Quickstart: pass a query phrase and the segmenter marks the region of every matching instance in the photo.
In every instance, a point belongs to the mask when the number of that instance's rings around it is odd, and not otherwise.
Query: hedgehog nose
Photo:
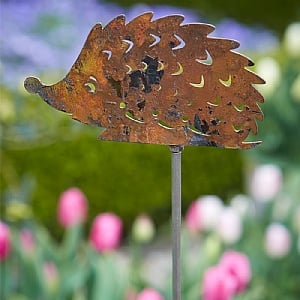
[[[41,88],[45,86],[40,82],[40,80],[38,78],[34,77],[29,77],[25,79],[24,84],[25,89],[30,93],[38,93]]]

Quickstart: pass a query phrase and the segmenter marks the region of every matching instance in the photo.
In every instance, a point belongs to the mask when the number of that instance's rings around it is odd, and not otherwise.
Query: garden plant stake
[[[24,86],[28,92],[38,94],[47,103],[57,109],[69,113],[72,118],[84,123],[106,128],[99,138],[103,140],[170,145],[172,156],[172,211],[173,257],[173,300],[181,300],[180,255],[181,196],[181,153],[185,145],[211,146],[225,148],[248,149],[257,145],[261,142],[244,142],[250,132],[257,133],[256,119],[262,120],[263,116],[257,102],[263,102],[263,98],[252,85],[265,83],[260,77],[245,68],[254,65],[253,61],[233,51],[240,44],[234,40],[208,37],[215,27],[204,23],[183,24],[184,16],[174,15],[152,20],[153,13],[144,13],[126,24],[124,15],[118,16],[103,28],[99,23],[93,27],[78,58],[65,78],[52,86],[46,86],[34,77],[28,77],[25,81]]]

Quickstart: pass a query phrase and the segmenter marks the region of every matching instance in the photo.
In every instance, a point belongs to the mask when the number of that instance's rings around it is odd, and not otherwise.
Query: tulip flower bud
[[[6,224],[1,221],[0,222],[0,261],[6,259],[9,254],[11,250],[11,243],[10,232],[9,228]]]
[[[249,260],[247,256],[241,253],[234,251],[226,251],[222,256],[220,260],[220,265],[230,274],[235,278],[236,282],[236,292],[240,292],[244,290],[247,286],[251,278],[251,266]]]
[[[145,215],[141,215],[136,218],[136,219],[133,224],[132,229],[132,235],[133,239],[137,242],[145,243],[150,241],[153,238],[155,231],[154,225],[152,221],[149,216]]]
[[[283,225],[279,223],[274,222],[267,227],[264,240],[265,249],[268,255],[273,258],[281,258],[287,255],[290,250],[291,244],[291,238],[290,233],[287,228]]]
[[[58,272],[56,265],[53,263],[48,261],[43,264],[43,274],[46,285],[47,289],[51,291],[57,290],[56,289],[59,283]]]
[[[298,58],[300,55],[299,51],[300,47],[300,37],[299,39],[300,33],[300,22],[296,22],[298,23],[293,23],[289,25],[285,33],[284,39],[284,43],[287,51],[290,56],[294,58]]]
[[[32,254],[34,251],[36,246],[34,237],[32,233],[29,229],[24,228],[24,229],[21,230],[20,235],[20,243],[23,251],[27,254]]]
[[[162,300],[164,299],[162,295],[155,290],[151,288],[146,288],[138,294],[136,300]]]
[[[216,231],[220,237],[223,241],[224,242],[228,244],[232,244],[236,242],[240,239],[242,232],[242,223],[240,215],[237,212],[234,208],[230,207],[225,207],[227,208],[224,208],[219,220],[216,230]]]
[[[223,208],[223,204],[220,198],[216,196],[212,195],[207,195],[199,198],[191,204],[186,214],[186,223],[187,229],[192,232],[196,232],[200,230],[210,230],[214,229],[218,221]]]
[[[111,213],[104,213],[98,215],[93,222],[91,229],[90,236],[90,240],[92,245],[96,251],[101,252],[107,252],[111,251],[115,249],[119,246],[121,237],[122,229],[122,223],[121,219],[117,216]]]
[[[61,194],[59,199],[57,215],[58,215],[58,220],[61,225],[66,228],[74,226],[85,221],[87,217],[87,209],[88,211],[86,196],[77,188],[70,188]]]
[[[216,265],[207,269],[204,274],[203,280],[202,289],[203,300],[214,300],[218,299],[223,300],[232,300],[236,290],[236,281],[234,277],[224,268],[220,265]]]
[[[273,199],[280,190],[282,185],[282,173],[280,168],[275,165],[269,164],[265,164],[267,165],[262,165],[257,167],[254,172],[250,185],[250,191],[252,195],[255,200],[263,202],[267,202]]]

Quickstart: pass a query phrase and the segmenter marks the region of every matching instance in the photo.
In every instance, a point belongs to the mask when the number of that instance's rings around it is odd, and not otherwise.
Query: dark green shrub
[[[91,218],[103,211],[112,211],[120,215],[128,226],[136,215],[142,212],[150,213],[158,223],[167,221],[170,215],[171,178],[170,152],[168,147],[148,145],[105,142],[96,141],[94,130],[92,135],[84,133],[69,141],[56,142],[50,145],[37,148],[18,150],[7,150],[4,154],[14,166],[19,176],[27,174],[35,178],[36,186],[33,194],[32,205],[35,216],[47,226],[57,232],[53,220],[56,216],[56,207],[58,198],[61,192],[72,186],[78,186],[87,196],[89,201]],[[242,191],[242,164],[240,151],[201,147],[187,147],[183,152],[182,158],[183,196],[183,209],[196,197],[203,194],[217,194],[224,198],[234,193]]]

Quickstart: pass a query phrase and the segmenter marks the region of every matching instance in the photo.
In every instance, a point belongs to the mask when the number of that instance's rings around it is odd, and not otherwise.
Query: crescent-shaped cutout
[[[112,55],[112,51],[110,50],[103,50],[102,52],[108,55],[108,59],[109,61]]]
[[[160,37],[154,34],[151,34],[149,35],[155,39],[153,43],[150,45],[148,46],[151,47],[152,47],[159,43],[161,39]]]
[[[208,65],[212,65],[213,61],[213,60],[210,54],[207,50],[205,50],[206,54],[206,58],[204,59],[196,59],[197,62],[203,64]]]
[[[157,72],[158,71],[164,70],[164,64],[163,63],[159,61],[158,64]]]
[[[121,40],[126,43],[127,45],[128,43],[128,47],[125,52],[126,53],[127,53],[133,48],[134,44],[131,40],[125,39]]]
[[[177,72],[170,74],[173,76],[177,76],[182,74],[183,72],[183,67],[178,61],[177,63],[179,67],[178,71],[175,71]]]
[[[201,79],[200,83],[190,83],[191,86],[198,88],[203,88],[204,86],[204,77],[205,76],[201,75]]]
[[[176,34],[173,35],[177,38],[176,39],[181,43],[176,46],[172,48],[172,50],[176,50],[181,49],[185,46],[186,43],[185,42],[181,37]]]
[[[128,67],[128,71],[125,73],[128,74],[132,73],[133,70],[132,67],[127,64],[126,65],[127,69]]]
[[[230,87],[232,83],[232,77],[230,74],[228,80],[224,80],[220,79],[219,80],[220,83],[227,87]]]

